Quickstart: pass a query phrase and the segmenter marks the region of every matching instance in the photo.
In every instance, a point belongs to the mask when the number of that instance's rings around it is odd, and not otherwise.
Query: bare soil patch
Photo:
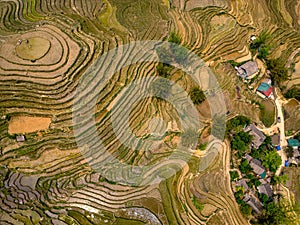
[[[10,119],[8,129],[8,133],[10,134],[29,133],[48,129],[51,122],[51,118],[45,117],[40,117],[20,116],[15,116]]]

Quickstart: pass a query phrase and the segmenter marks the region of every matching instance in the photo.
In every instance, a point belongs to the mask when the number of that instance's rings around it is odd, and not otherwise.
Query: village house
[[[265,169],[262,165],[261,161],[260,161],[257,159],[252,159],[249,164],[251,168],[252,168],[254,173],[261,176],[263,178],[265,178],[266,174],[266,170]]]
[[[248,162],[249,164],[250,162],[253,158],[253,157],[248,154],[247,155],[246,153],[245,158]]]
[[[259,96],[265,99],[272,97],[273,90],[273,86],[272,88],[271,83],[269,79],[266,80],[260,84],[256,91]]]
[[[236,182],[236,186],[240,186],[244,188],[244,192],[247,192],[249,189],[249,187],[246,182],[245,179],[241,179]]]
[[[288,146],[293,148],[294,149],[298,149],[300,145],[300,143],[298,139],[289,139],[288,142]]]
[[[245,79],[251,79],[257,75],[259,71],[257,64],[255,61],[249,61],[238,67],[235,67],[236,71],[237,71],[237,75]]]
[[[16,137],[16,141],[19,142],[24,142],[25,140],[25,136],[23,135],[17,135]]]
[[[246,194],[243,200],[246,204],[250,205],[253,210],[259,215],[262,213],[263,205],[258,201],[254,199],[255,198],[249,195],[250,194]]]
[[[293,150],[293,156],[288,158],[288,164],[293,164],[297,165],[299,164],[299,160],[300,154],[298,148],[296,149],[295,147]]]
[[[249,134],[253,136],[252,144],[255,149],[258,149],[261,144],[263,143],[266,138],[264,134],[259,130],[258,130],[256,126],[252,124],[251,124],[244,129],[245,132],[249,132]]]
[[[275,147],[280,145],[280,135],[278,134],[276,134],[271,137],[272,141],[272,145]]]
[[[266,194],[269,198],[273,196],[273,192],[271,187],[270,184],[266,183],[265,184],[261,184],[261,185],[257,187],[258,192],[261,194]]]

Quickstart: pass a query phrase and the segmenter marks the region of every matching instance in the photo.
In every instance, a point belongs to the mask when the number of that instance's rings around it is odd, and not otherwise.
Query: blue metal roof
[[[285,160],[285,167],[288,167],[289,165],[289,164],[288,160]]]

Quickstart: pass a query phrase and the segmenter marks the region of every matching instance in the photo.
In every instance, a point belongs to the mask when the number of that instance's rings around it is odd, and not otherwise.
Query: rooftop
[[[258,214],[261,214],[261,212],[263,208],[261,203],[255,200],[252,196],[246,195],[245,196],[243,200],[245,202],[249,205],[250,205],[253,210]]]
[[[245,132],[249,132],[253,137],[252,143],[254,146],[254,148],[258,149],[259,147],[264,141],[266,137],[265,136],[260,130],[258,130],[256,126],[252,124],[251,124],[244,129]]]
[[[276,146],[280,145],[280,135],[276,134],[271,137],[272,139],[272,143],[275,147]]]
[[[272,94],[273,88],[274,87],[271,87],[268,83],[262,82],[258,88],[257,87],[257,91],[261,93],[265,96],[268,97]]]
[[[25,140],[25,136],[23,135],[20,135],[16,136],[17,143],[18,142],[24,142]]]
[[[272,189],[270,185],[271,184],[266,183],[268,184],[263,184],[257,187],[259,193],[264,194],[266,194],[268,197],[272,197],[273,193]]]
[[[237,181],[236,184],[237,186],[241,186],[244,188],[244,192],[245,191],[249,190],[249,187],[244,179],[241,179]]]
[[[238,75],[245,77],[251,76],[252,75],[258,72],[259,71],[258,68],[257,63],[254,61],[249,61],[245,63],[244,64],[237,68]]]
[[[262,165],[262,164],[259,160],[255,159],[253,159],[249,162],[251,163],[249,164],[252,169],[253,169],[254,173],[255,173],[259,175],[263,175],[265,173],[265,169]]]
[[[300,143],[298,139],[289,139],[288,141],[288,145],[292,147],[299,147],[300,145]]]

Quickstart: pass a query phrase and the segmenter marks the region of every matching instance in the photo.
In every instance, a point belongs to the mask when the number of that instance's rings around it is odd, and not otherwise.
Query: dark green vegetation
[[[205,101],[206,97],[203,91],[198,87],[194,87],[191,91],[190,93],[190,97],[193,103],[197,105],[203,103],[201,102]]]
[[[236,171],[230,171],[230,175],[231,181],[234,181],[238,179],[239,177],[238,172]]]
[[[240,204],[240,209],[243,215],[247,217],[251,215],[252,214],[252,210],[251,206],[250,206],[247,204],[243,202]]]
[[[273,83],[279,85],[283,82],[287,80],[289,77],[288,73],[288,69],[285,67],[285,63],[279,58],[275,59],[273,59],[267,60],[267,66],[270,71],[270,75]]]
[[[156,68],[156,70],[159,76],[163,77],[164,78],[168,78],[170,74],[170,72],[172,68],[173,67],[169,65],[161,62],[159,62]]]
[[[248,133],[241,129],[251,122],[248,118],[240,116],[241,117],[236,117],[228,121],[228,126],[227,135],[230,140],[232,151],[233,149],[231,160],[235,170],[230,171],[230,175],[231,181],[235,184],[239,178],[238,172],[236,170],[238,169],[242,175],[244,180],[249,188],[256,194],[263,207],[263,216],[259,216],[253,212],[251,207],[245,202],[243,200],[245,193],[244,187],[240,186],[235,187],[236,190],[234,194],[237,202],[240,206],[240,209],[243,215],[249,218],[254,215],[256,219],[252,221],[254,225],[257,219],[261,224],[280,224],[284,221],[288,222],[290,220],[285,220],[283,217],[287,215],[286,209],[282,208],[280,212],[272,222],[268,223],[264,219],[274,215],[274,210],[279,206],[273,202],[273,198],[263,194],[258,194],[258,187],[262,184],[260,180],[261,178],[265,178],[266,172],[265,175],[258,175],[254,172],[247,159],[244,157],[246,153],[260,161],[266,170],[271,172],[271,175],[267,175],[272,179],[269,185],[273,185],[286,182],[288,178],[284,175],[280,176],[273,175],[282,163],[282,159],[274,149],[272,145],[270,137],[266,137],[265,141],[256,149],[250,146],[253,137]]]
[[[226,125],[227,127],[227,134],[238,132],[242,130],[245,126],[249,125],[251,121],[250,120],[248,117],[243,116],[239,115],[228,121]]]
[[[284,184],[284,186],[289,179],[288,175],[286,174],[278,176],[274,175],[272,178],[272,183],[275,184]]]
[[[295,86],[293,87],[287,91],[284,95],[285,98],[294,98],[298,100],[299,102],[300,100],[300,89],[297,87]]]
[[[182,39],[177,33],[173,32],[172,31],[168,39],[168,42],[173,43],[179,45],[181,44],[182,40]]]
[[[293,225],[295,221],[294,222],[294,218],[289,215],[293,211],[288,207],[287,206],[287,202],[284,202],[284,200],[282,200],[277,203],[272,202],[265,205],[265,210],[264,210],[262,215],[258,218],[258,223],[254,223],[252,224],[272,225]]]
[[[276,151],[270,151],[268,152],[267,152],[265,157],[264,158],[263,165],[264,165],[266,169],[270,170],[272,172],[276,172],[276,171],[280,166],[282,164],[282,160],[280,156],[278,155]]]
[[[268,41],[270,40],[271,36],[266,30],[263,30],[259,35],[250,45],[250,50],[255,51],[253,52],[257,51],[258,52],[258,56],[256,56],[260,59],[262,59],[266,60],[270,53],[270,51],[271,47],[269,46]]]
[[[233,61],[235,60],[228,60],[228,64],[229,63],[234,67],[238,67],[242,65],[248,61],[238,62]]]

